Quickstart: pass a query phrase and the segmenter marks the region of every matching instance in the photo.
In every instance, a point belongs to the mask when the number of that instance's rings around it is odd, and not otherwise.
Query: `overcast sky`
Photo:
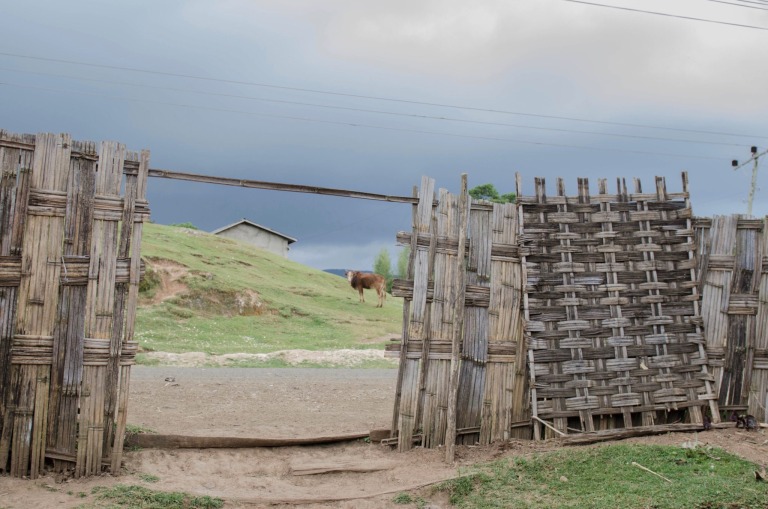
[[[653,188],[655,175],[665,176],[669,192],[681,191],[680,172],[688,170],[694,214],[705,216],[746,212],[753,165],[732,171],[731,160],[748,161],[752,145],[763,153],[768,145],[768,0],[596,0],[595,5],[565,0],[392,0],[380,2],[357,0],[261,0],[3,1],[0,13],[0,128],[18,133],[65,132],[80,140],[118,140],[132,150],[150,149],[152,168],[408,196],[424,174],[436,179],[438,187],[458,191],[461,173],[468,173],[469,187],[492,182],[501,193],[514,191],[516,171],[522,175],[525,193],[531,193],[534,177],[545,177],[553,193],[556,176],[564,177],[568,194],[576,194],[576,177],[588,177],[595,193],[598,178],[607,178],[615,190],[616,177],[641,178],[645,188]],[[189,183],[152,178],[147,189],[154,222],[165,224],[188,222],[209,231],[245,218],[297,239],[289,258],[317,268],[372,268],[375,255],[385,247],[396,261],[396,232],[411,229],[409,205]],[[752,214],[768,214],[768,155],[762,159]]]

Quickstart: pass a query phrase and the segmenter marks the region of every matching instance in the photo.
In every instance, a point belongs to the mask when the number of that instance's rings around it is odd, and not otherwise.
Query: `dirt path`
[[[226,368],[150,367],[136,366],[132,371],[128,422],[164,434],[178,434],[180,428],[190,435],[215,436],[243,436],[268,438],[321,436],[346,433],[367,432],[374,428],[390,428],[397,373],[396,369]]]
[[[399,492],[454,477],[461,467],[505,456],[530,454],[560,446],[555,442],[514,441],[487,447],[457,447],[457,461],[450,465],[443,462],[443,451],[417,448],[407,453],[398,453],[386,446],[359,441],[325,446],[212,450],[158,450],[126,451],[122,475],[58,482],[52,475],[35,481],[0,478],[0,509],[39,507],[75,508],[84,504],[93,504],[92,487],[133,484],[164,491],[177,491],[225,498],[227,507],[300,507],[309,509],[402,508],[391,500]],[[132,371],[129,423],[161,433],[216,436],[301,437],[357,432],[390,426],[397,370],[136,367]],[[734,428],[694,434],[677,433],[631,440],[635,442],[676,445],[692,440],[720,447],[760,464],[768,462],[768,438],[764,431],[748,433]],[[341,467],[347,471],[299,475]],[[428,507],[449,507],[439,500]]]

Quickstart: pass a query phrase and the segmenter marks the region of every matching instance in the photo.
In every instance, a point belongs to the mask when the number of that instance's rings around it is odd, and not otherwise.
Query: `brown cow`
[[[377,292],[378,298],[378,303],[376,307],[382,307],[386,297],[386,285],[385,278],[378,274],[347,270],[345,274],[351,286],[359,291],[359,301],[365,303],[364,294],[364,289],[373,289]]]

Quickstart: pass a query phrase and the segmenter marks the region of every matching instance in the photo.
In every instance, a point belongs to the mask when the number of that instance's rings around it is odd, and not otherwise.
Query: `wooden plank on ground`
[[[310,445],[317,445],[350,441],[364,439],[370,435],[366,433],[353,433],[341,435],[298,438],[261,438],[239,437],[217,437],[174,435],[148,434],[137,434],[126,436],[125,445],[129,447],[152,448],[241,448],[264,447],[288,447]]]
[[[326,461],[322,462],[309,462],[295,463],[290,465],[290,469],[291,475],[297,476],[314,475],[332,473],[348,472],[365,473],[387,470],[393,467],[391,462],[373,462],[366,460],[353,461],[347,460],[343,461],[330,462]]]

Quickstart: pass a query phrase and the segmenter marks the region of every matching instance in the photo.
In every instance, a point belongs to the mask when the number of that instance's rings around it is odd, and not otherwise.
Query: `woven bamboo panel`
[[[490,285],[488,340],[488,359],[481,429],[480,444],[511,438],[530,438],[530,430],[526,427],[514,426],[529,421],[527,362],[523,331],[522,308],[522,267],[517,246],[518,214],[515,204],[495,204],[492,211],[491,226],[492,243],[490,256],[491,264],[488,280]]]
[[[599,180],[599,194],[591,197],[587,179],[578,179],[578,195],[567,197],[562,179],[558,179],[556,195],[547,196],[544,179],[536,179],[534,196],[517,196],[521,209],[521,234],[523,267],[526,274],[525,331],[528,339],[532,410],[535,418],[548,421],[562,434],[574,428],[583,431],[663,424],[669,412],[685,411],[688,421],[702,424],[704,406],[714,422],[720,421],[714,379],[708,368],[695,272],[693,234],[686,177],[683,173],[683,193],[668,193],[663,178],[656,178],[656,192],[644,193],[639,180],[635,180],[634,193],[629,193],[622,179],[615,194],[608,194],[606,180]],[[534,426],[534,434],[541,437],[541,426]]]
[[[719,390],[718,401],[721,411],[729,413],[733,411],[749,413],[768,423],[768,328],[768,236],[766,230],[768,219],[752,219],[734,215],[695,220],[695,228],[702,295],[702,314],[704,319],[709,363]]]
[[[96,143],[75,141],[67,134],[18,135],[0,131],[0,330],[0,469],[16,476],[38,477],[47,463],[57,471],[71,470],[78,476],[99,474],[106,464],[116,472],[120,466],[130,365],[137,350],[132,334],[140,271],[140,224],[149,216],[145,195],[149,155],[127,152],[124,146],[115,142]]]
[[[398,347],[400,355],[400,371],[393,429],[397,431],[401,451],[410,448],[415,441],[431,448],[445,444],[448,425],[449,392],[453,336],[455,332],[457,299],[463,294],[463,327],[461,333],[459,377],[456,408],[457,443],[487,443],[515,436],[526,437],[528,430],[512,427],[513,423],[528,420],[527,385],[524,351],[521,320],[522,280],[517,244],[517,208],[512,204],[472,203],[469,212],[465,255],[466,275],[461,283],[458,270],[460,223],[459,197],[441,189],[435,205],[431,194],[435,184],[429,179],[423,182],[413,233],[398,233],[397,241],[411,246],[412,271],[409,280],[396,280],[393,285],[393,295],[405,297],[404,340]]]

